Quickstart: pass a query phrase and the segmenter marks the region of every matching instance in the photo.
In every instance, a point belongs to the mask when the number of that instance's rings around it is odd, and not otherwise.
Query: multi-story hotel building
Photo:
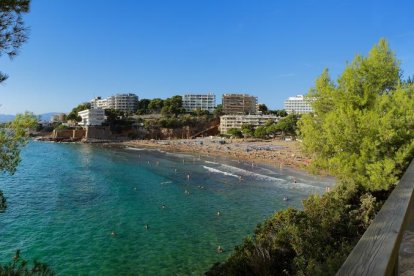
[[[187,94],[183,95],[182,100],[182,104],[184,109],[185,108],[187,112],[191,112],[197,109],[200,109],[212,113],[216,107],[216,98],[215,94],[209,93],[207,94]]]
[[[259,126],[264,125],[270,120],[274,121],[272,122],[276,122],[281,118],[275,115],[225,115],[220,117],[220,124],[219,129],[221,134],[227,134],[228,130],[233,128],[240,129],[243,124],[250,124],[256,127]]]
[[[88,109],[81,111],[79,111],[78,114],[82,119],[82,121],[78,123],[79,125],[88,126],[97,126],[102,125],[102,124],[105,120],[105,113],[104,109],[98,108],[90,108],[92,109]]]
[[[134,112],[137,110],[138,104],[138,96],[134,94],[130,93],[128,94],[117,94],[109,97],[105,99],[100,98],[102,97],[97,97],[92,100],[91,101],[91,107],[94,108],[109,109],[113,109],[122,111],[127,112]]]
[[[225,114],[256,114],[257,97],[246,94],[224,94],[222,98],[222,102],[223,112]]]
[[[101,97],[97,97],[95,98],[89,102],[91,103],[91,108],[95,108],[108,109],[108,106],[107,99],[102,99]]]
[[[298,95],[294,97],[289,97],[284,103],[284,108],[288,114],[292,113],[301,114],[305,113],[309,113],[313,111],[311,105],[312,99],[310,98],[305,97],[302,95]]]

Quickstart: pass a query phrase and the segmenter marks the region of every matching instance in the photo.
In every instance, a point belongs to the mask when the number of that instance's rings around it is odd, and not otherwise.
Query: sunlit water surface
[[[24,259],[37,259],[47,263],[60,275],[86,274],[95,275],[123,275],[127,274],[150,275],[200,275],[214,263],[228,257],[235,245],[240,244],[245,236],[251,234],[255,226],[276,211],[291,206],[300,208],[302,199],[311,193],[322,193],[330,182],[293,171],[273,169],[227,160],[216,160],[212,158],[144,150],[112,148],[83,144],[63,144],[32,142],[22,151],[22,162],[14,176],[0,174],[0,189],[7,195],[8,209],[0,215],[0,262],[4,264],[11,260],[16,249],[21,249]],[[219,245],[226,250],[220,254],[215,251]]]

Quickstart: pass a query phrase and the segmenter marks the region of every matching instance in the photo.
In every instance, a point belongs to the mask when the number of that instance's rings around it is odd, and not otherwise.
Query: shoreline
[[[299,142],[295,141],[263,141],[239,139],[228,139],[224,140],[217,138],[199,138],[196,139],[160,140],[134,140],[121,142],[109,143],[106,145],[117,145],[126,147],[150,149],[156,149],[168,152],[181,153],[188,153],[198,155],[227,158],[236,161],[245,161],[254,164],[260,164],[281,169],[285,167],[296,170],[305,171],[311,160],[301,155]]]

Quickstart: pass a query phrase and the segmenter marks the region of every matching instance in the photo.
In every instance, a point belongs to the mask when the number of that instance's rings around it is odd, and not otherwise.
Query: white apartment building
[[[232,128],[241,129],[242,124],[250,124],[257,127],[258,126],[265,125],[270,119],[274,122],[278,122],[280,118],[281,117],[279,117],[275,115],[225,115],[220,117],[220,124],[219,129],[221,134],[227,134],[227,131]]]
[[[119,110],[125,112],[134,112],[137,110],[138,104],[138,96],[132,93],[128,93],[130,94],[117,94],[109,97],[105,99],[100,98],[102,97],[97,97],[92,100],[91,101],[91,108],[112,109]]]
[[[207,94],[187,94],[183,95],[182,100],[182,104],[184,109],[185,108],[187,112],[191,112],[199,108],[200,109],[212,113],[216,107],[216,98],[215,94],[209,93]]]
[[[313,111],[311,105],[312,99],[310,98],[305,97],[302,95],[298,95],[294,97],[289,97],[284,103],[284,108],[288,114],[294,113],[298,114],[309,113]]]
[[[105,120],[105,113],[104,109],[98,108],[90,108],[92,109],[88,109],[81,111],[79,111],[78,114],[82,119],[82,121],[78,123],[79,125],[86,126],[100,126]]]
[[[95,108],[108,109],[108,106],[107,99],[102,99],[101,97],[97,97],[95,98],[90,101],[91,105],[91,108]]]

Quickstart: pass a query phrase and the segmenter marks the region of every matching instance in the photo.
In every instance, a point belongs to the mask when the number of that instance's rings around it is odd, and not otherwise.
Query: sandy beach
[[[229,158],[236,160],[242,160],[254,163],[264,163],[269,165],[282,167],[286,166],[296,169],[304,169],[309,163],[311,159],[304,157],[300,150],[300,143],[296,141],[289,141],[271,140],[267,141],[242,139],[230,139],[212,138],[207,138],[189,139],[167,140],[135,140],[124,142],[121,144],[128,147],[145,148],[154,148],[169,152],[183,152],[211,156],[217,156]]]

